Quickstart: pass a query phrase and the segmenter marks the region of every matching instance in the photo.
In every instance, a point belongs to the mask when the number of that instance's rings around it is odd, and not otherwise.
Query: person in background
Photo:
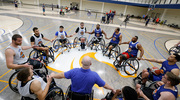
[[[16,0],[14,0],[15,8],[18,8],[18,1]]]
[[[45,6],[44,2],[42,7],[43,11],[43,15],[45,16]]]

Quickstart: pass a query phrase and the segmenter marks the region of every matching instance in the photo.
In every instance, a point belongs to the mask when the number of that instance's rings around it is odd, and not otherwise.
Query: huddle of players
[[[43,34],[40,34],[38,28],[33,28],[34,34],[30,39],[31,43],[32,46],[22,46],[24,47],[19,46],[22,42],[22,37],[18,35],[15,35],[12,39],[12,44],[7,48],[5,52],[6,58],[7,67],[11,69],[18,69],[24,67],[33,67],[30,65],[28,65],[27,60],[25,56],[22,51],[31,48],[35,48],[39,50],[45,51],[48,55],[48,48],[43,45],[42,40],[42,39],[53,42],[56,39],[60,39],[60,42],[65,43],[66,41],[66,37],[71,37],[77,33],[78,33],[79,39],[81,42],[81,48],[84,49],[85,47],[85,42],[86,38],[84,34],[84,33],[88,33],[91,34],[95,33],[95,36],[99,39],[101,39],[103,35],[101,34],[104,34],[106,39],[112,39],[111,40],[108,47],[109,48],[109,52],[110,54],[111,49],[118,45],[123,44],[129,44],[129,46],[128,50],[122,53],[124,55],[120,56],[121,60],[127,59],[131,57],[136,57],[140,60],[145,60],[153,62],[162,63],[161,71],[161,75],[155,75],[149,76],[149,71],[145,69],[144,71],[143,69],[142,75],[143,81],[142,79],[142,84],[146,83],[148,77],[153,77],[153,81],[161,81],[157,83],[159,84],[157,85],[163,85],[157,90],[155,90],[154,94],[149,96],[150,95],[146,96],[146,94],[140,88],[142,87],[138,84],[137,83],[136,89],[138,94],[142,97],[148,100],[151,96],[155,100],[159,98],[170,98],[167,100],[175,100],[176,97],[177,99],[177,90],[176,86],[179,82],[179,76],[178,78],[179,73],[179,69],[177,65],[176,66],[176,62],[180,61],[180,55],[178,54],[173,54],[169,56],[167,60],[150,59],[146,58],[142,58],[144,51],[140,43],[138,41],[137,43],[138,38],[137,36],[133,37],[131,41],[125,42],[121,42],[122,40],[122,35],[119,31],[121,30],[118,28],[116,28],[114,33],[113,34],[110,38],[107,38],[107,37],[106,33],[102,30],[101,29],[99,24],[97,24],[96,29],[91,32],[87,32],[85,26],[84,28],[84,23],[80,22],[80,27],[78,27],[73,35],[68,36],[66,32],[64,31],[63,30],[64,26],[60,26],[60,31],[59,31],[55,33],[55,37],[51,40],[48,39],[43,36]],[[141,50],[140,57],[137,57],[138,51]],[[122,92],[118,91],[117,90],[116,94],[120,94]],[[169,74],[166,75],[167,72],[171,72],[170,76]],[[152,94],[153,89],[151,92],[150,94]]]

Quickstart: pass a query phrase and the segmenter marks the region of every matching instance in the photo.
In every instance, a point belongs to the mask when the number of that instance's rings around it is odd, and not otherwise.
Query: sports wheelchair
[[[143,84],[143,87],[147,87],[153,89],[157,89],[159,87],[156,83],[159,81],[153,81],[153,74],[150,69],[151,68],[147,68],[147,69],[149,73],[149,76],[151,77],[145,78],[143,79],[147,79],[147,80],[146,84]],[[136,87],[136,84],[142,84],[142,79],[143,81],[142,75],[142,71],[137,77],[133,79],[134,84]]]
[[[79,37],[75,37],[73,41],[73,48],[79,47],[82,47],[80,46],[81,42]],[[85,41],[85,44],[87,44],[87,38]],[[78,51],[82,50],[79,48]],[[84,38],[84,37],[83,36],[83,38]],[[85,48],[85,50],[86,50],[86,49]]]
[[[97,38],[99,37],[94,37],[89,41],[88,46],[92,49],[90,50],[95,49],[96,51],[99,50],[103,50],[104,49],[105,41],[103,38],[104,37]],[[96,48],[93,48],[94,47]]]
[[[67,88],[66,94],[65,94],[65,100],[93,100],[94,90],[91,91],[91,94],[85,94],[85,95],[83,95],[78,93],[75,93],[75,92],[71,91],[71,85]],[[75,96],[76,99],[74,99],[72,97]],[[81,99],[80,99],[81,98]],[[83,98],[83,99],[82,99]]]
[[[102,100],[112,100],[112,99],[114,95],[112,92],[108,92],[105,97],[105,98],[100,99]],[[122,98],[122,100],[123,100],[123,95],[121,94],[116,97],[117,98]],[[142,98],[138,98],[138,100],[145,100]]]
[[[56,39],[53,44],[54,51],[57,52],[59,49],[61,53],[62,51],[62,55],[64,50],[63,49],[65,46],[68,51],[69,52],[71,48],[71,44],[69,40],[67,39],[66,38],[65,43],[61,43],[60,40],[61,39]]]
[[[169,55],[176,53],[180,53],[180,46],[176,46],[178,47],[171,47],[168,52],[169,52]]]
[[[47,60],[46,58],[47,56],[45,52],[44,51],[40,51],[36,49],[34,49],[30,52],[29,57],[31,59],[40,59],[40,61],[42,61],[46,63],[46,65],[49,63],[54,62],[54,52],[52,48],[53,47],[49,47],[48,46],[49,50],[48,56],[49,56]]]
[[[119,54],[121,51],[120,47],[117,45],[117,46],[112,48],[111,50],[111,54],[107,56],[110,58],[108,59],[112,58],[116,58]],[[103,56],[106,55],[107,52],[109,48],[108,45],[109,47],[109,43],[107,43],[104,47],[103,51],[102,49]]]
[[[113,63],[113,64],[116,68],[118,71],[120,67],[121,71],[123,67],[124,68],[124,72],[128,75],[132,75],[136,73],[137,73],[137,72],[139,68],[139,61],[135,58],[137,57],[134,57],[124,60],[123,61],[120,66],[120,63],[119,65],[120,60],[120,56],[124,54],[119,54],[116,58],[114,62]]]
[[[35,75],[39,75],[41,78],[43,75],[44,74],[48,74],[48,69],[47,69],[45,64],[42,62],[38,60],[30,59],[27,61],[31,64],[29,65],[33,65],[33,70]],[[11,90],[17,93],[18,93],[17,84],[18,86],[17,82],[18,84],[17,75],[20,70],[19,68],[19,70],[15,70],[15,72],[10,76],[9,81],[9,86]]]

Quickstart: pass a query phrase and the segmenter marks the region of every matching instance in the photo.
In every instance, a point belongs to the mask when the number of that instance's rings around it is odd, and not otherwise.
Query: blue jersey
[[[160,70],[161,74],[157,76],[155,75],[153,75],[153,81],[161,81],[162,77],[163,76],[167,73],[165,72],[171,72],[172,69],[178,69],[180,68],[176,65],[178,64],[170,65],[168,64],[168,60],[167,60],[162,63],[162,67],[160,68],[161,72]]]
[[[122,33],[116,34],[114,31],[113,36],[110,42],[113,43],[118,44],[120,40],[119,37],[121,34]]]
[[[158,100],[159,99],[161,95],[159,94],[162,92],[168,92],[172,93],[175,97],[177,99],[178,94],[178,90],[176,86],[175,85],[175,90],[167,89],[164,88],[164,85],[163,85],[158,88],[159,89],[154,90],[153,94],[153,98],[154,100]]]
[[[102,36],[102,32],[101,28],[97,29],[99,30],[95,29],[95,36],[97,37],[101,37]]]
[[[129,47],[127,51],[125,51],[131,54],[135,57],[137,56],[138,52],[138,48],[135,46],[140,42],[133,43],[132,40],[129,44]]]

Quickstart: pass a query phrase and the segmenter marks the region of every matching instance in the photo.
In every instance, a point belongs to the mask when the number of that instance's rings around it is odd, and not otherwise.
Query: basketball
[[[154,75],[159,75],[160,73],[160,69],[157,67],[153,67],[152,66],[151,71]]]

